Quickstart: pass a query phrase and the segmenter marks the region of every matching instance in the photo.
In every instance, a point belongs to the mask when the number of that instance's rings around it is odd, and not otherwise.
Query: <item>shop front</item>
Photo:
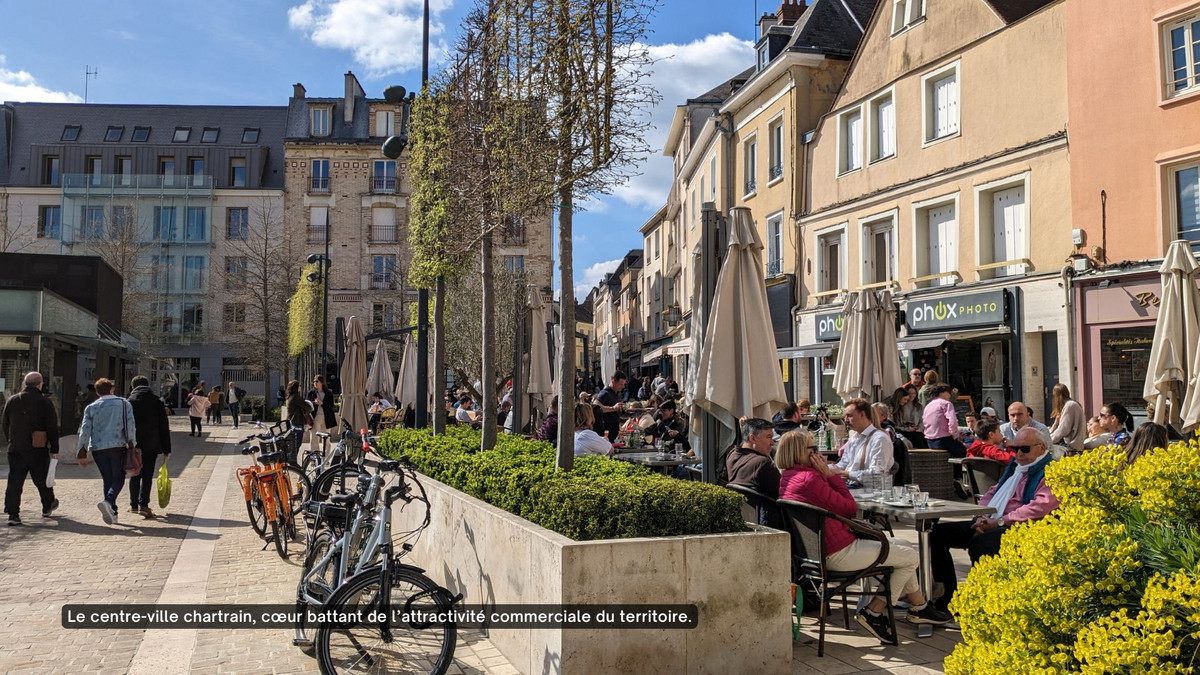
[[[1078,350],[1082,387],[1078,397],[1085,410],[1094,414],[1103,404],[1120,403],[1141,420],[1145,418],[1145,401],[1142,395],[1160,302],[1161,286],[1158,273],[1146,272],[1109,277],[1095,277],[1076,281],[1075,288]]]
[[[956,388],[961,405],[975,409],[990,405],[1000,413],[1014,397],[1014,392],[1022,392],[1020,341],[1012,338],[1019,333],[1014,317],[1018,316],[1015,292],[1006,288],[985,291],[948,293],[906,299],[902,309],[905,333],[897,342],[902,355],[907,353],[906,369],[936,370],[942,381]],[[970,397],[969,403],[960,397]]]
[[[840,310],[824,313],[801,315],[797,333],[810,344],[797,347],[788,347],[777,350],[788,380],[795,379],[796,385],[793,390],[795,399],[809,398],[814,405],[829,404],[840,404],[841,400],[832,386],[838,346],[844,324],[844,313]],[[791,378],[793,372],[798,376],[803,373],[808,375],[808,387],[802,389],[804,377]]]

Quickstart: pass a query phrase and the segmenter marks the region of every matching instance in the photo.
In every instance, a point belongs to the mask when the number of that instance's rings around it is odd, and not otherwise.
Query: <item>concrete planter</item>
[[[696,604],[699,609],[699,627],[688,630],[649,629],[631,630],[491,629],[489,639],[522,673],[734,673],[790,673],[792,668],[791,609],[789,593],[790,547],[787,533],[758,527],[752,532],[717,535],[576,542],[424,476],[420,477],[432,505],[432,523],[412,552],[412,563],[425,568],[429,576],[453,591],[464,593],[463,604]],[[392,525],[397,532],[415,527],[424,513],[415,507],[396,514]]]

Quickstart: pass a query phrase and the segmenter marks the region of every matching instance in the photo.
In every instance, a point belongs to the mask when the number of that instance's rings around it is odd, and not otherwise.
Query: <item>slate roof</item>
[[[246,147],[268,147],[264,187],[282,188],[284,175],[283,135],[287,109],[281,106],[222,106],[90,104],[68,103],[6,103],[0,109],[0,185],[12,184],[15,165],[19,167],[25,153],[33,145],[53,145],[108,146],[131,149],[161,147],[175,151],[181,148]],[[124,126],[121,141],[105,143],[104,138],[109,126]],[[204,127],[220,128],[217,143],[200,143]],[[134,127],[150,127],[147,142],[130,143]],[[257,127],[260,131],[258,143],[242,144],[243,130]],[[172,140],[176,127],[191,127],[188,142],[176,143]],[[62,141],[64,129],[68,125],[80,125],[77,141]]]
[[[382,103],[384,99],[371,99],[355,96],[353,121],[350,125],[345,123],[345,97],[294,97],[289,98],[285,138],[287,143],[361,143],[371,140],[370,117],[370,103]],[[310,134],[310,110],[313,104],[333,107],[330,118],[330,132],[328,136],[315,137]]]
[[[693,99],[689,99],[688,103],[707,101],[713,101],[722,102],[754,75],[757,69],[753,65],[705,93]]]
[[[859,26],[866,27],[877,0],[815,0],[803,13],[793,28],[793,36],[787,47],[788,51],[823,54],[828,56],[847,58],[852,56],[863,34]]]
[[[1058,0],[987,0],[988,4],[996,11],[1008,25]]]

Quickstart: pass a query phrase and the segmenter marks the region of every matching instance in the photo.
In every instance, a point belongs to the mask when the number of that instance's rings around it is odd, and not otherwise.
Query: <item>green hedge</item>
[[[502,434],[494,451],[479,453],[480,433],[463,427],[451,427],[444,435],[434,436],[430,430],[393,429],[383,433],[378,444],[385,454],[406,459],[425,475],[525,519],[579,541],[626,538],[711,534],[744,531],[748,529],[741,516],[742,495],[714,485],[675,479],[631,463],[592,456],[576,458],[573,472],[559,472],[555,466],[555,450],[550,444]]]
[[[266,408],[266,400],[264,396],[258,395],[248,395],[240,408],[240,412],[250,414],[252,419],[267,422],[271,422],[278,421],[280,410],[278,407],[272,408]]]

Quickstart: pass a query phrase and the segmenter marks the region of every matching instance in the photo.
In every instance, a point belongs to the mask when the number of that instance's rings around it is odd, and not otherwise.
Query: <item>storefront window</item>
[[[1137,416],[1143,415],[1146,405],[1142,394],[1148,367],[1155,325],[1103,329],[1099,331],[1101,391],[1103,404],[1116,402],[1122,404]]]

